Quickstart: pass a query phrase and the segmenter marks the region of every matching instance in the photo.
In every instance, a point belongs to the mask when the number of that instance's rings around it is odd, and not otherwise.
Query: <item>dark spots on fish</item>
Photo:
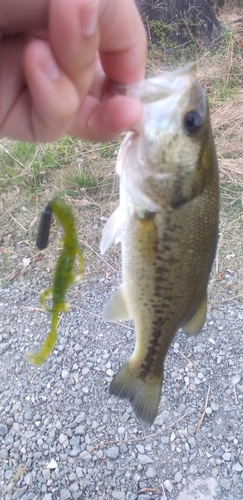
[[[171,205],[173,209],[178,208],[183,205],[188,201],[189,201],[188,196],[185,195],[185,181],[186,175],[182,168],[182,170],[183,174],[177,176],[175,179],[173,186],[173,195],[171,199]]]
[[[172,295],[167,295],[165,299],[166,302],[171,302],[173,299]]]
[[[163,250],[166,252],[170,252],[172,247],[166,244],[163,245]]]
[[[163,236],[164,240],[164,241],[173,243],[174,242],[174,238],[173,235],[169,234],[165,232]]]
[[[185,204],[189,201],[190,201],[190,198],[183,197],[179,198],[181,197],[174,197],[172,200],[171,205],[173,209],[175,209],[179,208]]]
[[[158,325],[156,321],[156,323],[155,328],[153,332],[151,341],[150,341],[146,355],[142,364],[141,365],[140,373],[139,376],[144,379],[147,375],[153,371],[154,363],[156,358],[158,354],[158,350],[160,346],[161,329],[161,325]]]
[[[171,287],[165,284],[160,286],[157,282],[153,296],[156,301],[151,300],[153,311],[152,317],[153,316],[151,328],[151,335],[143,362],[140,367],[139,377],[145,379],[150,374],[154,375],[161,371],[166,354],[172,339],[171,333],[176,333],[177,329],[177,319],[171,321],[171,314],[168,306],[173,299],[171,292]],[[163,301],[160,301],[162,294],[163,291]]]
[[[158,315],[161,313],[161,307],[154,307],[153,312]]]

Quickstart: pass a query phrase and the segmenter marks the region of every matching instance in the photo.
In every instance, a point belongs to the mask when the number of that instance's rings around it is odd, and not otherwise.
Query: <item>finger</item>
[[[81,100],[85,96],[91,84],[93,76],[99,40],[97,24],[98,16],[98,0],[72,0],[72,2],[67,2],[67,0],[53,0],[50,7],[50,41],[55,58],[62,69],[74,83],[78,90]]]
[[[136,82],[143,78],[145,73],[145,64],[147,48],[147,42],[145,30],[140,16],[133,0],[112,1],[106,0],[104,7],[101,13],[99,22],[100,34],[100,45],[99,43],[100,56],[104,71],[110,79],[122,84],[127,84]]]
[[[1,0],[0,19],[0,33],[5,35],[16,34],[29,30],[42,29],[47,26],[48,8],[49,0],[40,0],[36,1],[30,0]]]
[[[24,53],[24,67],[25,75],[28,87],[23,87],[13,101],[14,105],[11,106],[7,115],[1,127],[1,134],[11,138],[25,141],[44,142],[54,141],[62,135],[66,131],[78,109],[80,102],[77,92],[73,84],[61,70],[57,65],[46,42],[34,40],[29,44]]]
[[[100,142],[112,140],[125,130],[131,129],[140,121],[142,114],[142,106],[139,101],[130,97],[122,96],[115,96],[106,100],[101,102],[95,97],[91,96],[87,96],[82,106],[68,129],[69,134],[77,137]]]
[[[53,56],[47,43],[42,41],[33,41],[26,50],[24,64],[25,62],[26,77],[33,103],[31,111],[31,121],[33,129],[35,133],[36,140],[47,141],[51,141],[56,139],[65,132],[74,115],[77,111],[80,104],[79,96],[75,87],[66,74],[64,74],[57,64]]]

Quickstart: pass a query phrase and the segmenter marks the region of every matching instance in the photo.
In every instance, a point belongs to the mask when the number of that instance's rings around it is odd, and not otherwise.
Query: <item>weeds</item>
[[[42,266],[42,254],[32,258],[28,266],[24,267],[23,263],[31,256],[36,255],[34,248],[35,235],[38,218],[45,204],[57,192],[73,205],[77,217],[80,239],[86,243],[86,263],[90,273],[96,271],[101,231],[105,221],[117,204],[119,194],[118,182],[114,173],[115,161],[121,138],[109,143],[95,144],[68,137],[64,137],[54,144],[38,145],[0,140],[0,272],[3,283],[7,283],[15,273],[32,273],[38,261],[38,268]],[[197,62],[198,79],[208,93],[211,109],[211,117],[217,150],[222,186],[221,218],[222,244],[226,244],[230,238],[229,233],[235,225],[238,253],[241,254],[242,226],[242,210],[241,193],[243,186],[243,52],[236,43],[234,27],[235,12],[223,12],[220,20],[225,26],[221,39],[220,48],[210,47],[203,51],[192,41],[186,46],[176,47],[167,41],[167,28],[155,22],[152,27],[161,38],[160,49],[153,46],[148,59],[147,72],[148,77],[162,71],[174,69],[193,59]],[[60,228],[55,227],[52,232],[52,247],[47,249],[45,255],[45,266],[52,270],[55,262],[52,253],[60,237]],[[228,251],[222,248],[222,256]],[[111,250],[116,256],[117,248]]]

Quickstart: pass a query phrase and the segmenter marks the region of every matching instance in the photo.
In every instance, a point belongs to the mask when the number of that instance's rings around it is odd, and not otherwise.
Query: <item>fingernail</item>
[[[88,3],[90,4],[85,8],[83,8],[80,17],[80,23],[81,33],[86,36],[90,36],[93,35],[96,29],[97,20],[98,16],[98,10],[97,8],[98,4],[98,0],[94,0]]]
[[[50,80],[57,80],[60,76],[60,70],[52,55],[50,50],[48,46],[46,46],[43,55],[43,57],[41,65],[44,72]]]

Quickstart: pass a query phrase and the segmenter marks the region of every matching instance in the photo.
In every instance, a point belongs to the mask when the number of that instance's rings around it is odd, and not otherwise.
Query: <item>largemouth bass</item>
[[[104,321],[131,319],[135,322],[136,342],[135,349],[132,355],[115,376],[110,385],[110,393],[129,400],[138,419],[152,425],[157,413],[163,380],[163,370],[166,354],[179,327],[188,335],[199,333],[205,323],[207,303],[207,285],[216,250],[218,228],[219,186],[217,161],[211,128],[207,98],[201,86],[197,83],[195,66],[191,64],[179,70],[146,80],[128,89],[128,93],[139,98],[144,104],[143,118],[135,131],[128,133],[119,150],[116,169],[120,179],[120,206],[111,216],[104,228],[101,243],[101,250],[103,254],[111,243],[121,241],[123,283],[104,308]]]

